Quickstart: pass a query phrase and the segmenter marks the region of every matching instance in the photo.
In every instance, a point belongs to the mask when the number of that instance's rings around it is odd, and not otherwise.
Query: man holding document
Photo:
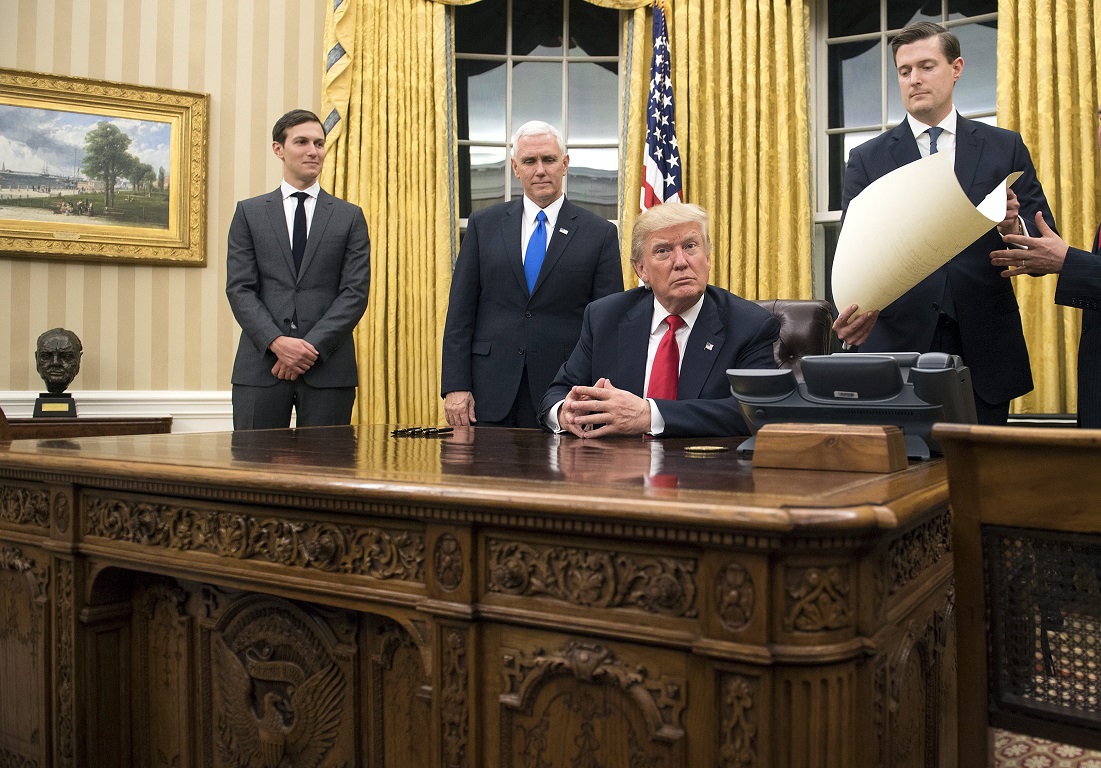
[[[971,371],[979,424],[1006,424],[1011,399],[1031,391],[1033,386],[1019,308],[1011,286],[990,263],[989,252],[1004,246],[1001,236],[1027,233],[1038,210],[1050,222],[1054,221],[1021,135],[961,117],[953,106],[953,89],[964,68],[958,37],[937,23],[919,22],[904,29],[891,42],[907,121],[851,151],[846,168],[842,203],[843,217],[853,199],[875,180],[901,167],[935,153],[951,153],[956,178],[971,204],[977,205],[1012,173],[1022,172],[1008,193],[1005,215],[999,223],[882,310],[861,311],[857,305],[842,307],[834,328],[842,342],[861,351],[937,351],[960,355]],[[914,189],[914,205],[922,207],[922,189]],[[912,217],[913,211],[899,210],[899,217]]]

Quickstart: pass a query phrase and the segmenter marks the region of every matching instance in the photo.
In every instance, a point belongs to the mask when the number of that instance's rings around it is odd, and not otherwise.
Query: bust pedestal
[[[71,394],[65,393],[52,393],[46,392],[40,394],[35,403],[33,413],[34,418],[76,417],[77,413],[75,400]]]

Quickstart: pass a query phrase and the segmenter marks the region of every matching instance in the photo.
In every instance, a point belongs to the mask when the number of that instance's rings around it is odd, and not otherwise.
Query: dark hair
[[[324,127],[319,118],[312,111],[301,109],[294,109],[281,116],[276,122],[273,127],[272,134],[272,138],[274,142],[281,144],[285,143],[287,131],[291,128],[304,123],[315,122]]]
[[[898,50],[901,46],[938,36],[941,48],[949,63],[961,57],[961,47],[958,37],[944,26],[931,22],[924,21],[909,25],[897,34],[891,41],[892,59],[896,59]]]

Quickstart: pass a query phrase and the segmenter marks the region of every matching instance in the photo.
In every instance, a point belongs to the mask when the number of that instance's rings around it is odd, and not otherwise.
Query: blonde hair
[[[708,226],[708,214],[700,205],[672,202],[655,206],[641,213],[635,223],[632,235],[631,250],[631,261],[635,266],[641,261],[646,238],[655,232],[673,226],[689,223],[698,224],[704,240],[705,252],[709,255],[711,248]]]

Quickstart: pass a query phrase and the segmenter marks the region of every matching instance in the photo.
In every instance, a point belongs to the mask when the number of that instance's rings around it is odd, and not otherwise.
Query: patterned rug
[[[1089,750],[1005,731],[994,729],[994,765],[998,768],[1101,768],[1101,752]]]

